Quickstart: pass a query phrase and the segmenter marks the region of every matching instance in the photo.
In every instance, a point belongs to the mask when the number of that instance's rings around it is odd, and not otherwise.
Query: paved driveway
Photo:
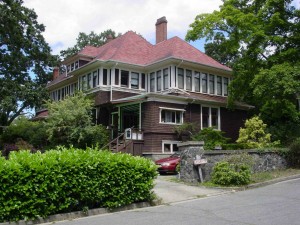
[[[163,203],[171,203],[183,201],[208,196],[212,196],[230,192],[228,190],[212,188],[206,188],[204,187],[187,185],[182,183],[174,182],[169,181],[176,178],[176,176],[164,175],[159,175],[155,182],[156,184],[154,190],[155,193],[162,199]]]

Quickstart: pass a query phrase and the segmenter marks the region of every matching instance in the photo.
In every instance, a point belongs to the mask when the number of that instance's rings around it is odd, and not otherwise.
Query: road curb
[[[59,214],[51,215],[51,216],[44,218],[40,217],[34,220],[31,220],[27,221],[23,220],[16,222],[8,222],[0,223],[0,225],[32,225],[37,224],[48,223],[66,220],[71,220],[80,218],[85,217],[103,214],[118,212],[135,209],[153,206],[157,204],[154,200],[153,202],[145,202],[135,203],[125,206],[113,209],[101,208],[92,209],[85,211],[87,212],[79,211],[74,212]]]

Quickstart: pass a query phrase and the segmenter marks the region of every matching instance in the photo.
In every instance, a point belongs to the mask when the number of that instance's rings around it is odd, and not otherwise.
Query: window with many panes
[[[177,124],[182,124],[183,122],[183,110],[171,109],[161,109],[160,112],[160,123]]]

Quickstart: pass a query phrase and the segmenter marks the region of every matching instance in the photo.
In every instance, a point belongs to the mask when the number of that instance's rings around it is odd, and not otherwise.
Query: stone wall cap
[[[189,141],[185,142],[179,143],[177,145],[178,147],[189,146],[203,146],[204,145],[204,141]]]

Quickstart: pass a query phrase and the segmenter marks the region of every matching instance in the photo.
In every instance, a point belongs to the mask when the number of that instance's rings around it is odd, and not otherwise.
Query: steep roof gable
[[[122,62],[132,64],[144,65],[148,63],[151,52],[152,45],[147,41],[139,35],[131,31],[128,32],[121,36],[100,47],[99,47],[97,56],[96,58],[100,60],[113,60]]]

